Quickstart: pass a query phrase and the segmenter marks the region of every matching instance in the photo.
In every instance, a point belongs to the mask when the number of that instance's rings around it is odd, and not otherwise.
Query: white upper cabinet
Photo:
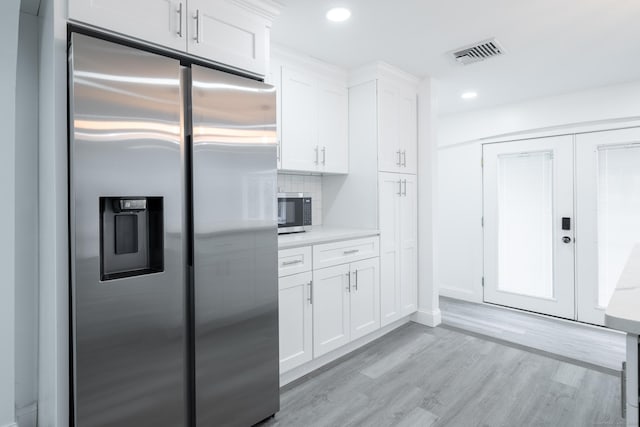
[[[178,50],[185,50],[187,35],[186,21],[187,15],[187,6],[186,1],[169,0],[138,0],[134,1],[120,0],[69,0],[69,17],[73,20],[86,23],[101,28]]]
[[[214,59],[218,62],[231,65],[235,67],[253,72],[260,75],[265,75],[269,38],[268,34],[270,25],[266,19],[247,12],[247,10],[228,0],[188,0],[189,8],[189,35],[187,49],[189,53],[202,57]]]
[[[195,55],[222,64],[263,76],[266,74],[269,51],[271,21],[278,15],[278,6],[270,0],[139,0],[134,1],[114,0],[69,0],[69,19],[151,43]]]
[[[281,74],[280,94],[281,102],[279,106],[281,119],[279,126],[281,149],[281,170],[334,174],[347,174],[349,169],[348,122],[348,93],[345,73],[326,64],[299,57],[289,52],[279,51],[280,55],[272,63],[271,75]]]
[[[348,89],[343,85],[320,82],[318,86],[317,96],[318,108],[317,114],[318,120],[318,144],[321,155],[319,160],[321,171],[329,173],[348,173],[348,167]]]
[[[282,168],[290,170],[311,171],[318,171],[320,156],[318,141],[316,102],[317,88],[315,80],[307,74],[282,67],[281,110],[282,123],[281,128],[281,144]]]
[[[417,170],[417,94],[416,89],[405,84],[394,82],[388,79],[378,79],[378,100],[379,110],[378,114],[379,158],[379,171],[416,174]]]

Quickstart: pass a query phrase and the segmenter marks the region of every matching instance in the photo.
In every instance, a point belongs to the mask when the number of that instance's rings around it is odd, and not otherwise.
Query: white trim
[[[18,424],[14,422],[14,423],[7,424],[1,427],[18,427]]]
[[[431,311],[420,310],[414,313],[411,320],[416,323],[431,327],[436,327],[442,323],[442,314],[440,308],[435,310]]]
[[[277,44],[271,44],[271,61],[302,72],[310,72],[323,81],[332,82],[339,82],[347,88],[347,80],[348,72],[344,69],[338,66],[320,60],[311,56]],[[316,173],[319,175],[322,173]]]
[[[344,356],[369,343],[406,324],[410,322],[410,317],[408,316],[357,340],[351,342],[333,351],[314,359],[313,360],[291,370],[280,374],[280,385],[281,387],[298,379]]]
[[[400,80],[415,90],[422,80],[396,67],[385,62],[378,61],[353,70],[349,74],[349,78],[348,82],[350,87],[356,86],[377,79],[384,78],[396,80]]]
[[[611,119],[579,123],[573,123],[565,125],[543,128],[526,130],[459,142],[438,147],[438,151],[459,146],[478,143],[483,144],[542,138],[557,136],[563,136],[605,131],[624,129],[636,127],[640,127],[640,117],[625,117],[627,118]]]
[[[273,0],[229,0],[239,6],[244,8],[271,21],[272,21],[279,16],[281,11],[285,7],[281,4]]]

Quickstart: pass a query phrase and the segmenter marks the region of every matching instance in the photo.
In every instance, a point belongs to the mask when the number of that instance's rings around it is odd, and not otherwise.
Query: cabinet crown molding
[[[353,70],[349,74],[349,86],[351,87],[370,81],[378,79],[392,79],[402,81],[409,85],[414,87],[419,85],[421,79],[392,65],[382,61],[377,61]]]
[[[273,0],[227,0],[233,3],[267,19],[272,22],[278,15],[279,17],[281,10],[285,7],[280,3]]]
[[[336,65],[325,62],[319,59],[276,44],[271,44],[271,61],[279,64],[313,73],[323,80],[327,80],[339,82],[343,82],[346,88],[348,73],[346,70]]]

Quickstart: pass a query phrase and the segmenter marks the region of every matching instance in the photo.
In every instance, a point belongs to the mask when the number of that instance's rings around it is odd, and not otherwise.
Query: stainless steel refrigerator
[[[254,80],[77,33],[71,33],[69,49],[69,206],[70,210],[72,373],[72,412],[75,426],[248,426],[265,419],[279,410],[275,97],[274,87]]]

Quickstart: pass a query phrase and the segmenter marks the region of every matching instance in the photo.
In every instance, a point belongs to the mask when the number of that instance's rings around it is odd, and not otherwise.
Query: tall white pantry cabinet
[[[417,95],[419,80],[385,63],[377,63],[352,72],[349,87],[349,176],[325,176],[323,183],[323,220],[325,225],[373,228],[380,229],[380,290],[381,326],[387,325],[417,311],[418,261],[417,226]]]

